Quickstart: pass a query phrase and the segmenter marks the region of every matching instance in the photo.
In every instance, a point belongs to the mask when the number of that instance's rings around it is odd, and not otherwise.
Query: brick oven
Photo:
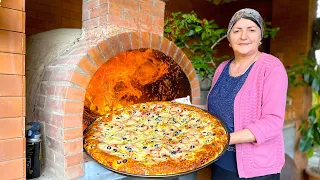
[[[124,71],[125,66],[117,66],[117,60],[130,60],[129,56],[134,59],[147,54],[153,54],[156,62],[144,62],[146,66],[136,67],[135,71],[143,77],[147,77],[146,70],[164,62],[170,67],[176,69],[170,71],[172,76],[158,77],[150,82],[143,79],[138,80],[140,84],[154,84],[140,92],[142,96],[136,96],[123,90],[121,98],[131,103],[158,100],[169,100],[190,95],[193,104],[200,104],[200,93],[199,82],[195,71],[190,61],[178,47],[163,36],[165,2],[158,0],[84,0],[82,12],[82,36],[75,44],[68,48],[45,67],[36,90],[34,105],[32,111],[33,119],[41,122],[43,131],[43,146],[45,171],[50,171],[61,179],[71,179],[88,175],[90,170],[89,164],[95,163],[83,153],[83,120],[84,114],[91,110],[87,103],[94,81],[104,79],[94,78],[104,73],[109,76],[115,76]],[[164,91],[170,90],[170,95],[164,96],[143,96],[153,91],[160,92],[159,87],[163,87],[159,81],[161,77],[171,79],[171,85]],[[128,88],[125,82],[118,86],[105,83],[109,89]],[[115,95],[111,97],[119,101],[120,95]],[[102,88],[101,91],[107,90]],[[177,84],[173,83],[177,80]]]

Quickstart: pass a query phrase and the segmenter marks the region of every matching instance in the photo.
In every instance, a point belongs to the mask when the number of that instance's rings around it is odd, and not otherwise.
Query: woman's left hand
[[[256,139],[252,132],[248,129],[243,129],[243,130],[231,133],[230,134],[230,138],[229,145],[235,144],[246,143],[255,142],[256,140]]]

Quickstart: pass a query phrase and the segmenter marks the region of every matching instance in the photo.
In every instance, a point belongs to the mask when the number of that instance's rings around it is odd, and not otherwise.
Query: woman
[[[230,44],[228,45],[234,50],[234,58],[221,64],[217,69],[214,75],[211,90],[208,96],[207,109],[211,113],[220,119],[225,123],[230,134],[230,144],[225,154],[216,161],[212,169],[212,180],[233,180],[246,178],[264,180],[273,180],[280,179],[280,172],[284,163],[284,145],[282,131],[284,120],[287,86],[287,75],[284,67],[280,60],[273,56],[259,51],[258,49],[262,39],[264,31],[263,26],[263,20],[259,13],[255,10],[246,8],[235,13],[229,24],[227,33]]]

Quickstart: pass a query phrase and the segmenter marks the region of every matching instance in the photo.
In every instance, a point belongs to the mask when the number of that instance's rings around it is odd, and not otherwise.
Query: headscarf
[[[263,38],[264,32],[263,20],[260,14],[256,10],[248,8],[244,8],[236,12],[231,19],[228,26],[227,36],[229,39],[229,35],[232,28],[237,21],[242,18],[248,19],[256,23],[257,25],[261,30],[261,38]]]

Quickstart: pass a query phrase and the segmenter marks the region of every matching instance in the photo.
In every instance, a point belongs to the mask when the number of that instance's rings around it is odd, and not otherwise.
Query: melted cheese
[[[160,105],[155,105],[152,109],[156,111],[149,111],[151,107],[142,104],[130,113],[123,112],[119,115],[112,115],[112,120],[100,125],[103,135],[98,146],[101,150],[106,151],[111,154],[125,159],[130,158],[138,161],[153,162],[165,161],[169,158],[176,160],[192,159],[196,152],[200,150],[202,145],[209,144],[214,140],[214,133],[211,133],[213,125],[210,120],[203,118],[200,120],[198,113],[194,111],[190,111],[178,107],[174,109],[166,109],[167,107]],[[152,161],[148,158],[151,157]]]

